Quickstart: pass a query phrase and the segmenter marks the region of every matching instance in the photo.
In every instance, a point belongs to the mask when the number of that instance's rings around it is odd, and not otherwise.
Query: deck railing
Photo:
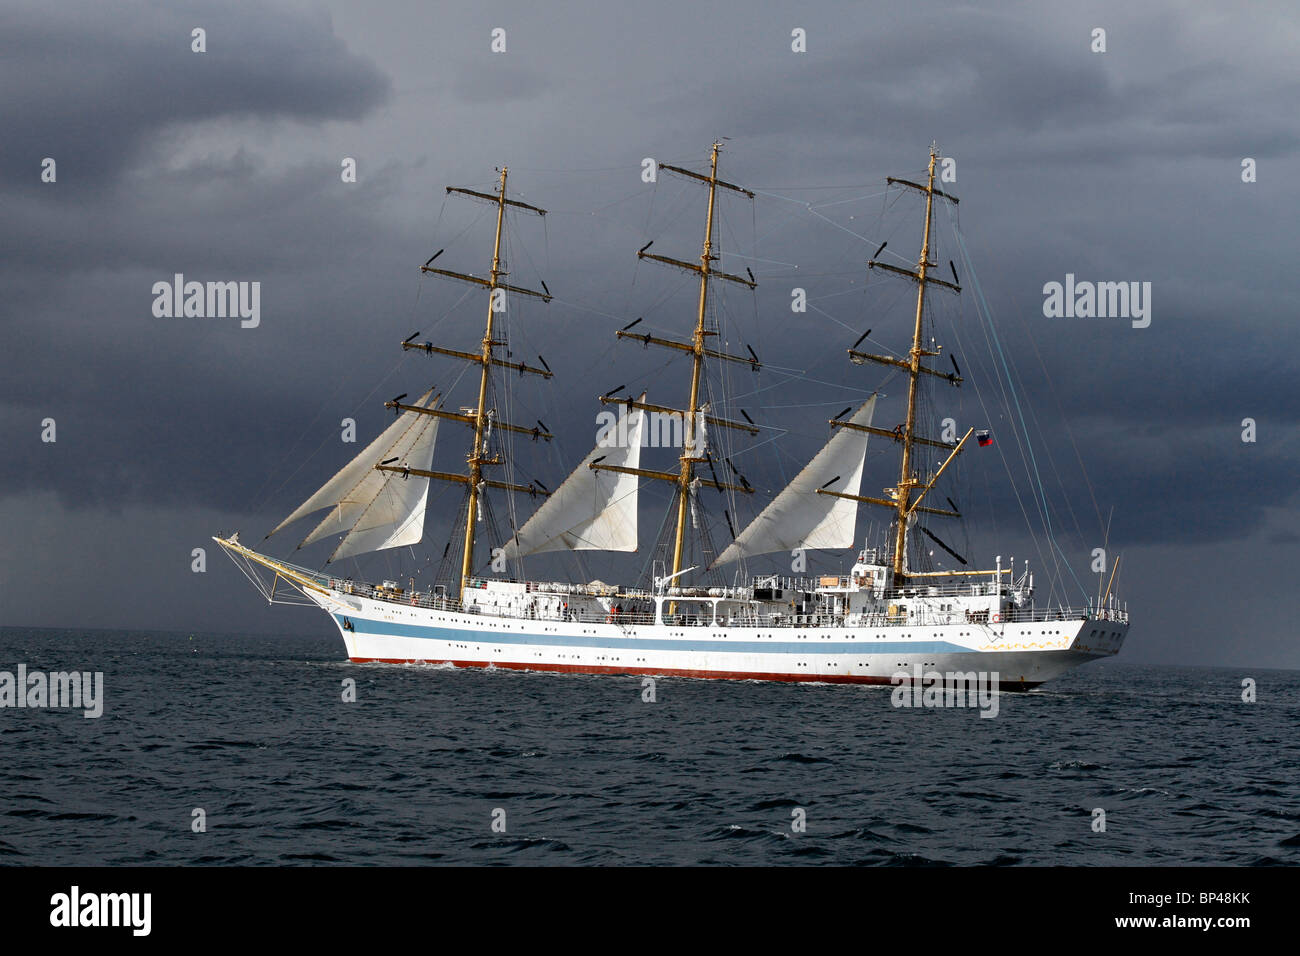
[[[998,612],[981,611],[914,609],[912,614],[883,612],[864,614],[757,612],[750,607],[721,610],[716,621],[707,607],[670,615],[666,605],[663,621],[669,627],[802,628],[872,628],[964,624],[994,626],[1005,623],[1093,620],[1127,623],[1129,619],[1127,610],[1112,607],[1068,606],[1021,608],[1010,607]],[[412,592],[321,576],[320,583],[343,593],[392,603],[488,617],[587,624],[612,623],[623,627],[652,624],[655,620],[653,612],[625,610],[617,612],[582,610],[555,611],[545,608],[532,608],[521,613],[509,608],[495,608],[471,603],[467,605],[436,592]]]

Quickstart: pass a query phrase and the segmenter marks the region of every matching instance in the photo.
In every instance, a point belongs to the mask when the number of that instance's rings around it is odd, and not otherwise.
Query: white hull
[[[995,672],[1006,689],[1035,686],[1087,661],[1119,652],[1129,625],[1118,620],[1079,619],[996,624],[897,625],[878,627],[791,627],[637,624],[525,619],[474,614],[379,600],[332,590],[309,590],[310,597],[332,616],[353,662],[426,663],[594,674],[674,675],[707,678],[888,684],[898,671]]]

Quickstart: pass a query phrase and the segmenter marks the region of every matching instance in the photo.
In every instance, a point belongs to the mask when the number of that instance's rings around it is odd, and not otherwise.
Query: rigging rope
[[[1040,513],[1048,540],[1086,599],[1088,593],[1075,574],[1070,562],[1058,543],[1052,527],[1050,511],[1028,428],[1011,373],[986,300],[960,230],[955,225],[953,230],[960,256],[974,291],[978,315],[990,332],[1006,381],[1024,436],[1025,448],[1028,452],[1033,477],[1040,502]]]

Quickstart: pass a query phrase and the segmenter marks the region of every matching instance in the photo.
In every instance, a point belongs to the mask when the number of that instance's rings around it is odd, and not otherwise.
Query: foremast
[[[647,252],[653,240],[638,250],[638,257],[681,268],[697,274],[699,278],[698,306],[693,336],[688,343],[630,331],[641,319],[636,320],[618,332],[616,336],[689,353],[692,358],[691,384],[687,408],[679,409],[629,400],[624,403],[629,407],[682,416],[683,422],[683,452],[676,472],[621,467],[592,462],[590,468],[622,472],[669,482],[676,486],[676,513],[672,565],[668,577],[675,578],[683,569],[686,522],[694,489],[700,486],[751,493],[753,489],[743,479],[740,485],[695,475],[695,465],[712,462],[707,453],[701,454],[698,431],[700,422],[758,435],[758,428],[751,423],[737,422],[707,414],[708,406],[700,402],[701,381],[705,358],[711,358],[745,364],[757,371],[762,365],[751,348],[748,357],[733,355],[707,346],[708,337],[719,334],[708,327],[707,316],[710,283],[715,277],[754,289],[756,284],[751,272],[748,279],[717,270],[712,265],[719,257],[712,253],[716,195],[719,187],[740,193],[753,200],[754,192],[717,178],[718,159],[722,144],[715,141],[712,146],[709,176],[660,162],[658,168],[708,184],[708,200],[704,236],[699,265]],[[607,394],[601,397],[602,403],[623,402]]]
[[[431,267],[431,263],[445,250],[439,250],[422,267],[422,272],[465,281],[487,289],[488,303],[484,333],[479,352],[461,351],[425,343],[411,342],[418,332],[402,343],[402,348],[455,357],[478,364],[480,368],[477,406],[460,414],[400,404],[400,397],[385,404],[398,411],[409,410],[461,422],[473,428],[473,442],[466,458],[467,474],[462,474],[404,468],[381,464],[377,468],[464,484],[468,491],[460,581],[461,598],[474,567],[474,550],[481,498],[487,488],[527,492],[532,495],[549,493],[533,484],[525,486],[485,477],[484,467],[503,463],[499,455],[489,456],[487,442],[493,428],[549,439],[552,435],[541,427],[531,428],[495,421],[495,411],[488,408],[490,373],[495,366],[549,379],[553,375],[548,367],[539,368],[497,357],[495,349],[506,344],[496,339],[495,316],[505,311],[506,293],[514,293],[550,301],[552,297],[544,282],[542,293],[512,285],[501,280],[508,274],[503,268],[501,249],[506,207],[511,206],[545,217],[547,210],[506,198],[507,166],[500,169],[497,193],[493,194],[457,187],[445,187],[448,194],[461,194],[492,202],[497,206],[492,263],[488,278]]]

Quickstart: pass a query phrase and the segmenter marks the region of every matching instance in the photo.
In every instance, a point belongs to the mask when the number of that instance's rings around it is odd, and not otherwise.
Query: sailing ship
[[[962,517],[955,507],[938,507],[931,494],[976,430],[949,441],[918,434],[918,388],[937,381],[960,387],[962,374],[929,364],[943,349],[923,344],[926,294],[934,285],[961,293],[955,267],[951,282],[934,274],[931,237],[934,203],[958,200],[934,185],[938,148],[930,149],[928,176],[922,183],[889,177],[888,184],[921,194],[925,208],[920,252],[913,269],[869,259],[868,267],[902,276],[917,287],[910,349],[899,357],[857,350],[866,334],[847,351],[853,364],[883,366],[907,377],[906,420],[893,429],[873,425],[877,394],[831,419],[830,441],[737,533],[733,500],[756,490],[728,458],[715,457],[710,434],[758,435],[754,420],[723,417],[701,389],[706,362],[762,367],[753,349],[738,355],[720,348],[710,316],[711,292],[718,281],[754,289],[757,280],[716,268],[715,203],[720,193],[755,194],[718,177],[720,143],[713,144],[708,174],[662,163],[658,168],[708,186],[705,232],[697,264],[641,249],[637,257],[688,271],[699,280],[693,335],[681,341],[623,327],[617,337],[689,357],[691,389],[682,408],[609,392],[599,398],[617,424],[601,430],[595,446],[553,492],[537,481],[521,484],[502,471],[502,435],[549,441],[553,436],[540,420],[532,426],[502,421],[489,384],[498,373],[551,378],[550,366],[514,360],[496,323],[511,296],[550,302],[552,294],[508,283],[501,247],[506,214],[546,215],[545,210],[507,196],[507,169],[501,167],[495,193],[448,186],[448,190],[495,206],[496,231],[490,271],[484,276],[445,270],[426,261],[422,272],[480,287],[489,300],[480,348],[463,350],[408,338],[400,347],[477,367],[477,403],[454,412],[432,388],[413,401],[391,400],[395,421],[266,537],[309,515],[330,509],[298,547],[342,534],[327,564],[355,555],[417,544],[422,541],[431,482],[461,485],[460,515],[443,555],[445,584],[364,583],[275,558],[240,543],[237,534],[214,537],[269,602],[311,603],[329,613],[353,662],[418,663],[555,672],[870,684],[897,683],[901,673],[990,674],[1002,689],[1030,689],[1083,662],[1117,653],[1128,631],[1128,612],[1110,588],[1073,606],[1037,605],[1029,562],[995,560],[988,569],[927,570],[913,539],[921,517]],[[644,482],[662,482],[672,493],[661,554],[647,579],[632,585],[537,580],[502,572],[546,551],[637,552],[639,492]],[[863,547],[847,572],[807,576],[759,574],[718,585],[720,570],[762,554],[855,549],[862,505],[884,510],[891,530],[878,547]],[[489,493],[524,493],[541,504],[490,554],[479,540]],[[731,496],[733,509],[724,512],[731,539],[720,552],[696,549],[708,562],[687,566],[688,538],[700,528],[701,488]],[[899,452],[898,478],[882,497],[862,493],[868,440],[892,442]],[[452,421],[473,432],[463,471],[434,471],[431,463],[440,425]],[[641,466],[648,431],[666,422],[681,428],[678,464],[668,471]],[[922,468],[921,452],[930,447],[947,454],[938,468]],[[964,559],[923,526],[925,534],[965,565]],[[447,561],[459,538],[459,574]]]

